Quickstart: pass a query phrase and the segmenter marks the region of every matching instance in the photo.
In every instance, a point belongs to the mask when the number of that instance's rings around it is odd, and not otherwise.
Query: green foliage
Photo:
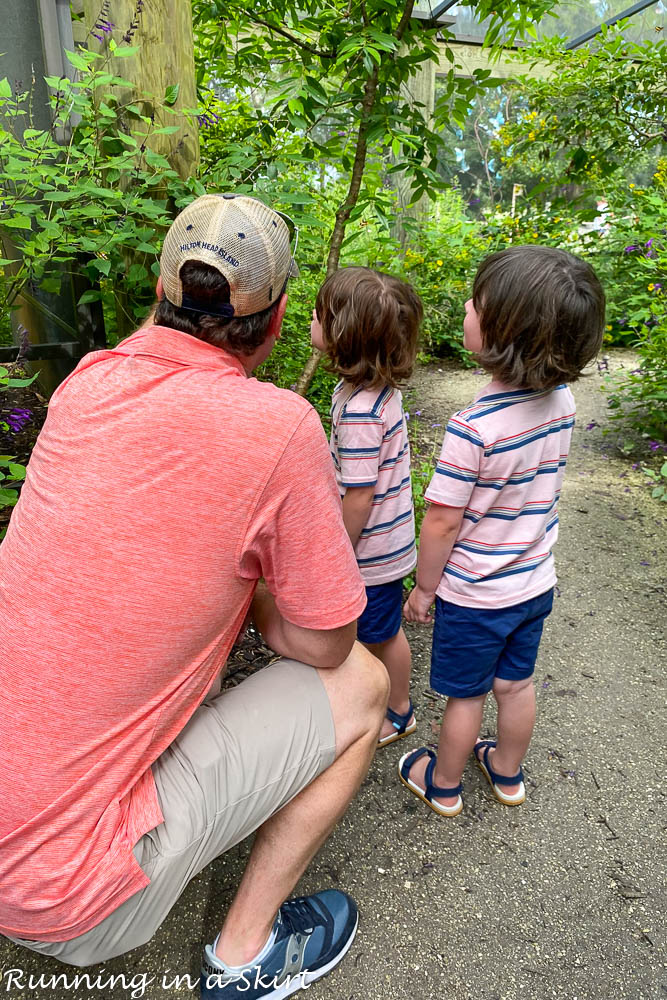
[[[588,185],[627,167],[639,149],[651,148],[664,142],[664,123],[667,112],[667,48],[664,41],[629,42],[618,28],[604,29],[597,44],[564,52],[560,39],[554,39],[532,46],[527,55],[546,64],[552,70],[546,78],[534,75],[521,78],[522,90],[530,105],[530,111],[514,125],[508,124],[504,138],[515,159],[534,154],[546,165],[554,155],[563,162],[563,180]],[[526,59],[525,49],[520,58]]]
[[[11,456],[0,455],[0,509],[9,506],[14,506],[18,499],[18,490],[12,485],[25,479],[26,469]],[[0,367],[0,393],[13,388],[22,388],[31,384],[37,376],[25,378],[13,376],[6,367]],[[6,434],[10,429],[9,424],[4,420],[0,418],[0,431]]]
[[[206,160],[224,170],[236,189],[270,186],[272,201],[279,201],[294,168],[302,177],[301,195],[315,196],[337,180],[342,185],[326,230],[318,235],[329,237],[328,270],[336,266],[345,229],[362,220],[390,229],[397,212],[393,188],[399,185],[411,204],[425,196],[432,199],[446,186],[438,170],[438,160],[453,123],[464,123],[473,99],[493,84],[490,71],[476,71],[473,79],[459,74],[447,29],[437,31],[450,67],[442,79],[433,119],[418,96],[413,96],[416,75],[428,62],[439,58],[435,29],[411,17],[413,0],[372,0],[356,6],[337,0],[325,5],[307,0],[295,7],[289,0],[267,5],[211,0],[194,0],[199,85],[203,94],[214,85],[224,105],[210,98],[208,121],[210,137],[204,145]],[[487,44],[498,47],[501,30],[507,45],[553,5],[549,0],[509,0],[498,13],[490,0],[476,4],[480,17],[490,17]],[[232,107],[236,125],[230,129],[227,110]]]
[[[197,181],[182,181],[164,157],[150,149],[151,136],[174,128],[168,125],[159,129],[136,101],[119,102],[113,88],[130,86],[115,69],[115,60],[130,52],[127,47],[119,47],[106,59],[82,49],[68,57],[79,70],[77,80],[48,78],[54,122],[49,131],[32,128],[29,93],[13,94],[7,80],[0,81],[0,183],[4,192],[0,210],[0,238],[5,251],[0,261],[0,312],[5,316],[23,290],[38,283],[44,291],[58,293],[64,272],[82,264],[91,284],[80,302],[99,300],[105,293],[115,299],[122,288],[122,301],[129,304],[131,324],[142,318],[156,280],[160,242],[171,221],[173,207],[184,203],[193,195],[204,191]],[[59,141],[62,132],[71,135],[66,143]],[[79,116],[79,122],[72,128],[72,116]],[[167,95],[166,111],[173,95]]]
[[[22,464],[18,463],[10,456],[0,456],[0,508],[15,505],[18,499],[18,490],[5,484],[11,484],[24,480],[26,473],[26,468]],[[7,472],[3,472],[6,468]]]
[[[422,297],[425,307],[423,345],[430,354],[456,356],[468,363],[471,355],[462,347],[462,325],[465,301],[470,297],[474,275],[480,261],[497,247],[495,235],[484,230],[481,224],[467,217],[460,195],[455,191],[450,191],[438,198],[434,207],[433,218],[419,227],[405,253],[403,276],[411,282]]]
[[[514,220],[500,220],[514,239],[529,243],[531,230],[536,241],[561,245],[590,261],[606,289],[608,306],[605,342],[634,346],[641,356],[637,371],[609,381],[611,416],[624,420],[650,436],[664,438],[667,391],[667,236],[667,160],[658,158],[666,140],[664,123],[667,112],[667,47],[664,41],[633,44],[615,30],[604,31],[599,45],[564,53],[555,39],[532,47],[528,55],[547,62],[552,70],[548,77],[523,77],[518,87],[519,111],[500,128],[494,150],[507,177],[520,170],[526,193],[518,201]]]
[[[663,502],[667,502],[667,461],[656,471],[644,466],[642,471],[652,487],[652,496],[657,499]]]

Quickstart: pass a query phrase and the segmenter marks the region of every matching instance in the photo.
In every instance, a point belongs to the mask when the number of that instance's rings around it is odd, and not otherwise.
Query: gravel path
[[[450,997],[459,1000],[655,1000],[667,996],[666,913],[665,684],[664,629],[667,506],[652,500],[641,476],[600,431],[606,422],[600,374],[574,386],[579,413],[561,506],[561,537],[556,550],[560,594],[546,628],[536,672],[539,720],[526,762],[528,801],[514,811],[496,804],[480,772],[471,763],[464,774],[465,811],[456,819],[442,820],[398,784],[395,762],[407,748],[435,741],[443,704],[428,688],[430,633],[420,626],[409,629],[414,655],[413,697],[420,725],[416,737],[378,753],[360,795],[299,884],[300,893],[335,884],[353,893],[362,912],[360,930],[349,957],[334,974],[308,991],[312,1000],[433,1000]],[[197,977],[202,939],[211,939],[233,893],[250,846],[244,841],[194,881],[151,943],[123,958],[89,970],[91,987],[27,986],[27,976],[73,972],[0,940],[0,992],[10,997],[103,998],[197,996],[186,987],[165,988],[175,975]],[[421,410],[418,435],[424,452],[440,442],[443,423],[484,385],[482,375],[434,367],[422,368],[412,382],[413,410]],[[610,365],[632,365],[631,354],[617,352]],[[102,985],[109,975],[124,976],[112,988]],[[11,987],[7,970],[24,970]],[[489,705],[487,723],[493,733],[493,711]]]

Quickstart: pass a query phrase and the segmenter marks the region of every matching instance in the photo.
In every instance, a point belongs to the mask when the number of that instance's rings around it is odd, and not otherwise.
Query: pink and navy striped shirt
[[[368,522],[361,533],[355,549],[358,564],[366,586],[388,583],[406,576],[416,565],[415,527],[410,474],[410,452],[401,391],[386,385],[380,388],[355,387],[342,380],[333,393],[331,412],[332,423],[330,445],[341,498],[349,487],[375,486],[372,507]]]
[[[558,535],[558,503],[575,415],[574,398],[566,384],[547,391],[517,390],[493,381],[479,394],[472,405],[456,413],[448,423],[440,458],[425,496],[429,502],[465,508],[461,527],[436,594],[444,600],[464,606],[490,608],[511,606],[546,592],[556,581],[552,550]]]

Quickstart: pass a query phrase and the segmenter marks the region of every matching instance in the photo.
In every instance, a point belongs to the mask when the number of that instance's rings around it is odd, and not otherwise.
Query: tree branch
[[[323,51],[302,41],[296,36],[284,29],[252,14],[249,14],[249,18],[254,22],[262,25],[284,37],[300,48],[322,59],[333,59],[337,54],[335,50]]]

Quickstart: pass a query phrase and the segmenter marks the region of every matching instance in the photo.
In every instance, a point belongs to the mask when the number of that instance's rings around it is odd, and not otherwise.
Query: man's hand
[[[431,607],[435,598],[435,593],[430,593],[423,590],[419,586],[415,586],[404,605],[403,614],[408,622],[423,624],[432,624],[433,618],[429,613]]]

